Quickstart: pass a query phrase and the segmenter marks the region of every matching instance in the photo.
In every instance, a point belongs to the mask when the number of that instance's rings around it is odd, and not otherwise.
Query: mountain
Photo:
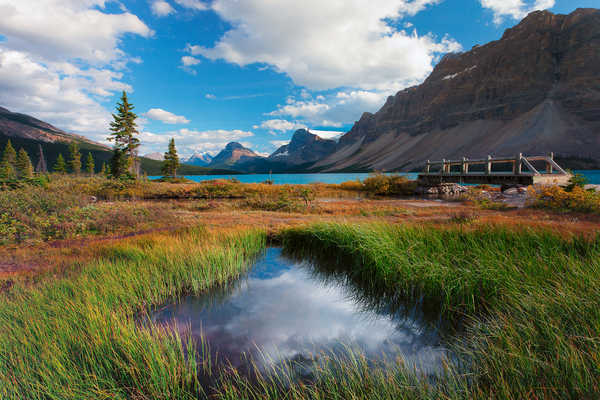
[[[209,153],[196,153],[191,156],[183,161],[183,163],[191,165],[202,166],[204,167],[209,165],[211,162],[213,158]]]
[[[334,152],[336,148],[336,141],[322,138],[312,133],[305,129],[300,129],[295,132],[289,144],[282,146],[267,158],[273,162],[282,163],[290,166],[314,163],[326,157]]]
[[[163,161],[164,159],[164,154],[159,152],[153,152],[155,153],[150,153],[143,156],[144,157],[152,160],[159,161]]]
[[[65,132],[45,122],[24,114],[11,112],[5,108],[0,107],[0,154],[4,149],[9,139],[17,151],[23,147],[28,153],[34,166],[38,163],[39,148],[41,144],[49,169],[53,167],[59,154],[61,154],[66,158],[69,153],[68,146],[73,140],[79,144],[84,163],[88,152],[92,154],[95,161],[96,171],[99,172],[103,162],[109,164],[112,154],[110,147],[90,140],[85,137]],[[216,170],[189,165],[182,165],[178,170],[179,174],[185,175],[230,174],[236,172],[229,170]],[[141,169],[149,175],[161,175],[162,161],[141,157]]]
[[[388,98],[384,106],[375,114],[365,113],[349,132],[341,138],[334,153],[315,164],[315,168],[327,171],[351,169],[408,170],[422,166],[427,159],[456,159],[462,157],[481,157],[486,155],[541,154],[553,151],[565,158],[584,158],[600,161],[600,30],[600,9],[579,9],[567,16],[544,11],[533,12],[516,26],[505,31],[501,39],[459,54],[449,54],[443,57],[432,73],[421,85],[406,89]]]
[[[211,167],[234,167],[249,163],[264,158],[253,151],[236,142],[231,142],[226,145],[226,147],[214,157],[209,165]],[[243,168],[242,171],[246,172]]]

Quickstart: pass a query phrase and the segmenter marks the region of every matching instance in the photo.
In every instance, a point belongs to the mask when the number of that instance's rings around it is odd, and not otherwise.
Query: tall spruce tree
[[[72,172],[77,175],[81,173],[81,154],[79,149],[79,145],[75,142],[71,142],[69,146],[69,166]]]
[[[12,145],[10,138],[6,144],[0,164],[0,178],[7,179],[12,179],[16,178],[16,165],[17,155],[15,150]]]
[[[174,138],[171,138],[169,143],[168,150],[164,155],[164,160],[162,168],[162,172],[165,176],[169,176],[175,178],[177,173],[177,169],[179,168],[180,164],[179,159],[176,148]]]
[[[93,175],[95,171],[95,163],[91,152],[88,152],[88,155],[86,161],[86,171],[89,175]]]
[[[128,100],[126,92],[123,91],[121,99],[116,108],[117,113],[112,115],[114,120],[110,125],[111,136],[107,140],[114,142],[114,153],[112,163],[112,176],[119,177],[127,171],[138,177],[139,175],[139,168],[138,149],[140,145],[140,140],[135,136],[138,134],[136,121],[137,115],[133,112],[134,106]]]
[[[106,176],[108,175],[107,166],[105,162],[103,162],[101,167],[100,174],[101,175]]]
[[[54,171],[61,174],[65,174],[67,171],[66,163],[62,153],[59,153],[55,164],[53,168]]]
[[[31,178],[33,175],[33,166],[29,157],[28,153],[21,147],[18,154],[16,164],[17,174],[19,178]]]

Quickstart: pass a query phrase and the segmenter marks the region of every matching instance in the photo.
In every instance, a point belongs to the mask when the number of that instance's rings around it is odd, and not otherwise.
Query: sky
[[[558,13],[569,13],[580,7],[598,7],[600,0],[187,0],[0,0],[0,106],[39,118],[67,131],[84,135],[96,141],[105,142],[112,113],[122,91],[126,91],[137,112],[143,154],[166,151],[169,138],[174,137],[180,154],[187,156],[197,152],[215,154],[231,141],[237,141],[264,155],[287,143],[296,129],[307,128],[323,137],[335,137],[349,130],[365,111],[375,112],[383,105],[387,97],[406,87],[422,83],[445,53],[470,50],[474,45],[499,39],[506,28],[513,26],[531,11],[545,9]]]

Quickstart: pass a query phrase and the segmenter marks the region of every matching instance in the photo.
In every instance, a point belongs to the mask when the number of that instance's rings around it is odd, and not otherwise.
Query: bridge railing
[[[449,160],[433,161],[427,160],[426,166],[424,172],[425,175],[519,175],[527,176],[550,175],[556,174],[563,175],[569,175],[566,171],[555,162],[553,153],[543,156],[524,156],[520,153],[514,157],[493,157],[489,155],[483,159],[470,159],[463,157],[463,160]],[[493,172],[492,164],[512,164],[512,173],[504,172]],[[538,162],[542,160],[545,164],[545,171],[541,172],[532,165],[533,162]],[[484,165],[484,172],[474,172],[469,169],[474,165]],[[452,167],[461,166],[461,172],[452,172]],[[439,171],[432,171],[431,168],[438,166],[442,166]],[[529,171],[524,172],[523,166]]]

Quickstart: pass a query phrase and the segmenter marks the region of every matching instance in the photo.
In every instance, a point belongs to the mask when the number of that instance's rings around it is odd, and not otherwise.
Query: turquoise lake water
[[[307,184],[320,182],[323,183],[336,184],[357,179],[362,180],[368,177],[369,173],[326,173],[318,174],[313,173],[309,174],[271,174],[227,175],[203,175],[185,176],[187,179],[198,182],[220,179],[227,179],[234,178],[244,183],[258,183],[263,182],[269,179],[273,180],[274,184]],[[585,171],[574,171],[582,174],[588,178],[590,184],[600,184],[600,170],[587,170]],[[416,179],[418,173],[399,173],[411,179]],[[161,177],[150,177],[150,179],[156,179]]]

